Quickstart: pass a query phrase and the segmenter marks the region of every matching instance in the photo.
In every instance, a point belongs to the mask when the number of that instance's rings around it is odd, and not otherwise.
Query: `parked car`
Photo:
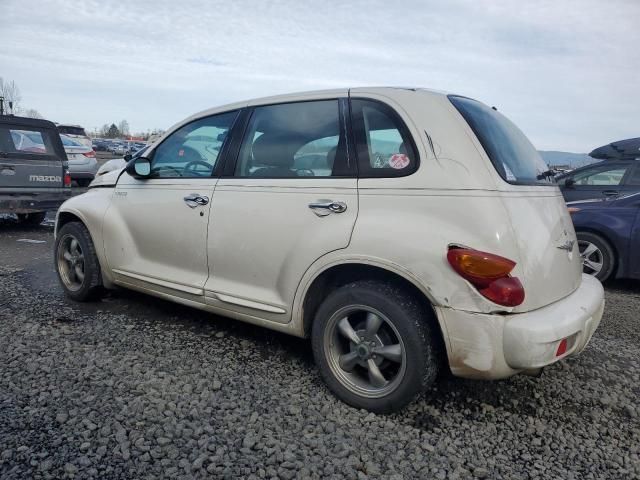
[[[59,133],[67,136],[78,143],[92,148],[92,141],[85,131],[84,128],[78,125],[62,124],[57,124],[57,128]]]
[[[380,413],[399,409],[430,385],[445,363],[456,376],[484,379],[504,378],[521,372],[537,374],[542,367],[583,351],[600,321],[604,307],[602,286],[598,280],[584,273],[570,217],[557,185],[548,181],[548,168],[524,135],[502,114],[476,100],[418,89],[360,88],[270,97],[208,110],[182,121],[143,155],[129,161],[126,168],[97,177],[88,192],[64,203],[56,218],[55,263],[66,295],[81,302],[99,295],[102,288],[119,285],[301,337],[310,337],[314,357],[329,388],[346,403]]]
[[[640,252],[637,247],[640,243],[640,192],[619,197],[568,203],[577,237],[579,249],[583,262],[583,272],[594,276],[603,282],[615,278],[640,278]]]
[[[108,151],[115,155],[123,155],[123,156],[128,153],[128,147],[126,144],[122,143],[113,143],[109,146]]]
[[[107,151],[108,149],[109,143],[107,140],[101,139],[93,139],[92,142],[92,146],[95,151]]]
[[[60,135],[68,160],[68,168],[72,179],[81,187],[87,186],[94,178],[98,169],[98,165],[95,152],[93,148],[80,144],[69,137],[65,135]]]
[[[57,209],[70,195],[71,179],[67,171],[67,159],[59,136],[55,126],[52,122],[36,119],[12,116],[0,116],[0,213],[11,213],[16,215],[19,222],[34,225],[42,223],[48,211]]]
[[[619,195],[625,195],[640,191],[640,161],[632,160],[606,160],[576,169],[568,173],[556,176],[556,180],[567,202],[589,199],[600,199],[606,197],[615,197]]]

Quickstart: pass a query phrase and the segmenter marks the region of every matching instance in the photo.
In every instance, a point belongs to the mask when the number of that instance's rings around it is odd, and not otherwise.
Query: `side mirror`
[[[132,158],[132,154],[130,153],[126,153],[128,154],[125,154],[123,158],[124,158],[125,161],[130,161]]]
[[[125,169],[128,174],[135,178],[140,179],[144,179],[149,178],[151,171],[151,162],[148,158],[144,157],[139,157],[133,160],[130,160]]]
[[[572,187],[575,185],[575,180],[572,178],[567,178],[564,182],[565,187],[571,188]]]

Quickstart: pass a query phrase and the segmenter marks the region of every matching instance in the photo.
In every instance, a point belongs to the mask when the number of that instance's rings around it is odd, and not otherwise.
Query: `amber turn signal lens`
[[[572,214],[579,212],[581,209],[577,207],[568,207],[568,211],[571,215]]]
[[[524,302],[525,295],[524,288],[518,278],[509,275],[517,263],[506,258],[489,253],[471,249],[461,248],[450,248],[447,254],[448,261],[454,270],[462,277],[471,283],[485,297],[497,304],[505,306],[517,306]]]
[[[493,281],[506,276],[512,271],[516,263],[506,258],[485,252],[470,249],[456,248],[448,250],[447,257],[449,262],[455,271],[475,285],[481,287],[486,287]]]

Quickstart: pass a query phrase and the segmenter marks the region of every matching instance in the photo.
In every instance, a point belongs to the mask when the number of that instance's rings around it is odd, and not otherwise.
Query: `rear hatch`
[[[0,121],[0,193],[27,192],[41,189],[64,188],[64,174],[66,166],[66,156],[57,131],[54,124],[50,122],[9,116],[1,116]]]
[[[61,135],[61,139],[66,153],[69,165],[80,165],[89,164],[91,158],[95,158],[95,153],[92,148],[91,148],[79,143],[67,135]]]
[[[457,96],[449,96],[450,100],[472,129],[496,171],[505,183],[495,193],[502,197],[504,207],[513,229],[513,235],[519,255],[513,274],[520,278],[525,290],[525,301],[514,311],[527,311],[542,307],[566,297],[578,288],[581,281],[582,267],[574,229],[563,198],[548,167],[523,133],[510,121],[496,110],[474,100]]]

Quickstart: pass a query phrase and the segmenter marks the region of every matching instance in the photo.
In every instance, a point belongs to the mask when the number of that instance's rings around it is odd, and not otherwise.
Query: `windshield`
[[[512,122],[499,112],[477,101],[465,97],[449,96],[450,100],[471,127],[500,176],[509,183],[523,185],[550,185],[553,180],[548,167],[529,140]]]

